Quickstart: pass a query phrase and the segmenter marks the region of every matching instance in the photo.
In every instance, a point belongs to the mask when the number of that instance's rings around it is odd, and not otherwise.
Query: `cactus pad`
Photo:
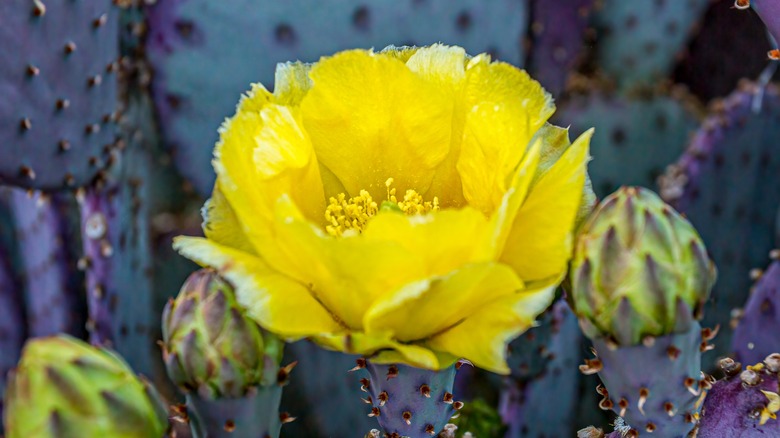
[[[153,310],[151,258],[147,206],[148,187],[144,185],[145,173],[149,166],[145,151],[132,147],[124,151],[114,174],[108,180],[87,189],[81,202],[82,231],[87,284],[87,294],[90,322],[90,340],[94,345],[109,346],[126,358],[135,371],[150,376],[157,374],[153,367],[160,355],[156,342],[158,338],[159,316]]]
[[[593,94],[575,97],[561,108],[557,117],[557,123],[564,126],[570,123],[572,132],[575,137],[593,126],[597,126],[591,145],[591,153],[593,160],[589,165],[589,172],[595,193],[602,198],[621,185],[638,185],[653,188],[656,179],[663,171],[667,164],[674,161],[682,152],[691,132],[698,126],[697,116],[688,108],[684,95],[675,92],[673,96],[660,95],[647,98],[638,97],[630,99]]]
[[[751,0],[750,4],[764,22],[770,35],[771,35],[775,42],[780,42],[780,3],[774,0]],[[780,53],[777,49],[777,45],[775,44],[775,50],[768,55],[775,60],[780,60]]]
[[[517,379],[514,368],[513,373],[502,393],[499,410],[504,423],[510,426],[504,438],[518,438],[526,436],[571,436],[571,428],[576,417],[578,374],[576,365],[580,358],[579,350],[580,333],[576,317],[564,301],[557,301],[539,326],[525,333],[534,333],[544,329],[550,333],[546,343],[536,351],[528,351],[522,356],[540,357],[544,358],[545,363],[540,373],[531,378]],[[514,350],[510,356],[510,362],[517,356]],[[554,406],[551,397],[554,393]],[[511,345],[516,344],[519,340],[515,340]],[[564,392],[560,388],[568,388]]]
[[[777,152],[777,139],[780,134],[780,92],[772,85],[765,91],[762,110],[757,113],[751,108],[758,89],[751,84],[745,84],[722,102],[714,103],[712,112],[677,163],[671,166],[661,180],[661,195],[691,221],[698,231],[719,270],[718,280],[712,292],[713,299],[706,304],[704,310],[704,325],[714,326],[730,319],[732,309],[744,305],[750,286],[749,272],[752,268],[763,265],[774,243],[776,213],[780,204],[780,156]],[[716,346],[717,355],[724,354],[729,345],[731,333],[727,325],[723,325]]]
[[[261,387],[257,388],[241,398],[203,399],[193,393],[187,394],[187,403],[192,430],[194,438],[279,438],[281,422],[278,410],[282,395],[282,387],[277,385],[267,387]]]
[[[443,430],[448,421],[464,403],[454,400],[452,392],[456,369],[455,365],[440,371],[435,371],[420,369],[403,365],[378,365],[366,360],[365,367],[371,377],[361,383],[370,396],[364,400],[372,406],[369,415],[376,418],[386,434],[391,437],[427,438]]]
[[[780,339],[777,335],[780,331],[780,270],[780,261],[774,261],[766,270],[754,286],[740,319],[732,340],[732,349],[735,353],[735,359],[745,363],[754,363],[760,361],[772,352],[780,351]]]
[[[24,284],[29,336],[35,337],[66,333],[79,336],[82,332],[85,320],[76,259],[70,256],[67,245],[71,240],[68,234],[69,209],[70,205],[65,195],[47,195],[40,192],[28,193],[21,189],[11,189],[9,201],[13,212]]]
[[[307,340],[286,345],[284,363],[297,361],[292,377],[284,390],[283,410],[298,418],[285,426],[285,435],[294,436],[330,437],[352,436],[358,431],[363,432],[376,427],[376,421],[366,415],[366,411],[359,406],[359,399],[367,394],[360,390],[361,386],[356,380],[354,374],[347,371],[355,366],[356,356],[325,350]]]
[[[175,164],[203,196],[210,194],[215,176],[211,167],[212,149],[218,137],[217,130],[223,119],[234,112],[237,97],[246,90],[249,83],[259,82],[272,89],[275,65],[288,60],[316,61],[322,56],[355,46],[357,40],[361,47],[379,50],[388,45],[423,45],[442,41],[463,46],[469,53],[490,52],[505,61],[520,65],[527,18],[525,3],[513,0],[438,0],[399,2],[392,0],[373,1],[341,0],[324,3],[299,0],[281,2],[244,0],[225,2],[206,0],[168,0],[158,2],[149,9],[147,53],[155,69],[153,92],[166,141],[172,150]]]
[[[577,64],[583,54],[588,17],[594,1],[590,0],[569,0],[552,2],[548,0],[531,0],[531,12],[532,22],[530,28],[532,39],[532,49],[529,54],[528,63],[528,68],[531,74],[541,82],[545,89],[555,95],[559,95],[565,88],[569,74]]]
[[[703,14],[710,0],[656,1],[628,2],[621,0],[606,0],[601,2],[593,17],[593,23],[598,33],[597,60],[606,75],[614,79],[621,88],[625,89],[640,85],[650,85],[669,74],[674,66],[676,57],[684,48],[697,22]]]
[[[707,380],[701,379],[701,357],[700,348],[702,338],[700,326],[693,320],[686,332],[654,338],[643,345],[616,348],[604,339],[593,339],[597,359],[586,362],[580,369],[586,373],[597,372],[605,386],[598,389],[603,398],[599,405],[603,409],[611,409],[623,418],[630,427],[642,432],[650,431],[667,438],[684,438],[694,428],[697,411],[696,403],[702,385],[706,385]]]
[[[4,18],[0,36],[0,47],[14,47],[18,49],[4,52],[0,66],[0,95],[4,96],[0,105],[0,138],[4,159],[0,161],[0,182],[29,188],[50,189],[84,185],[106,165],[106,150],[114,144],[117,97],[118,11],[110,0],[78,1],[8,0],[0,3],[0,17]]]
[[[740,364],[728,359],[721,360],[721,365],[727,376],[714,384],[704,400],[698,434],[698,438],[740,437],[745,438],[763,438],[773,436],[780,436],[780,421],[774,418],[780,407],[780,399],[778,399],[778,366],[780,357],[776,354],[766,358],[765,362],[742,369]]]

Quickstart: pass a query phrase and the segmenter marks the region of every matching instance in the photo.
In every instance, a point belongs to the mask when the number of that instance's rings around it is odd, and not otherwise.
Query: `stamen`
[[[367,191],[361,190],[360,195],[353,198],[346,199],[346,195],[342,193],[335,197],[331,197],[325,212],[326,221],[330,224],[326,226],[327,233],[338,237],[348,230],[353,230],[360,232],[364,229],[370,217],[374,216],[378,211],[378,206]]]
[[[358,196],[347,199],[347,196],[343,193],[329,199],[329,204],[326,208],[325,217],[327,223],[326,230],[330,235],[341,236],[349,231],[360,233],[365,229],[370,218],[379,213],[380,207],[367,190],[361,190]],[[408,215],[424,214],[440,210],[439,197],[434,197],[432,201],[425,201],[419,193],[411,189],[407,190],[402,201],[398,201],[395,188],[392,188],[394,178],[388,178],[385,183],[387,191],[387,199],[381,203],[382,210],[389,207]]]

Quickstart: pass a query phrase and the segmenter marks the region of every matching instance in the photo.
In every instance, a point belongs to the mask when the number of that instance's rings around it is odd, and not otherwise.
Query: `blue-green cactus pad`
[[[642,97],[626,98],[595,93],[587,96],[577,96],[560,108],[555,121],[562,126],[571,125],[571,135],[575,138],[586,130],[595,127],[595,133],[591,143],[591,154],[593,158],[588,167],[595,193],[602,198],[622,185],[637,185],[654,188],[657,177],[662,174],[667,165],[678,158],[698,124],[698,117],[684,105],[684,99],[661,94],[647,98]]]
[[[601,69],[622,87],[629,88],[636,85],[648,85],[667,76],[674,66],[677,56],[684,48],[697,22],[705,12],[710,0],[638,1],[604,0],[593,16],[593,24],[598,31],[597,62]]]

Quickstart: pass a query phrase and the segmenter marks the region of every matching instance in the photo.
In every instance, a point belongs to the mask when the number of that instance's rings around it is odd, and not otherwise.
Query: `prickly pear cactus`
[[[771,436],[780,436],[780,422],[775,417],[780,408],[780,395],[778,395],[778,371],[780,371],[780,354],[775,353],[766,357],[764,361],[743,369],[741,364],[729,358],[720,361],[721,370],[725,373],[725,378],[716,382],[708,392],[703,404],[697,438],[743,437],[748,438],[763,438]]]
[[[681,91],[674,91],[672,95],[638,96],[627,98],[619,96],[609,96],[596,93],[574,97],[560,108],[556,117],[558,125],[571,125],[572,133],[575,137],[592,126],[597,126],[591,145],[591,153],[593,160],[589,165],[589,172],[596,195],[605,196],[621,185],[639,185],[654,188],[656,178],[663,173],[666,166],[680,155],[690,135],[698,125],[698,118],[688,103],[689,98]]]
[[[403,365],[379,365],[363,360],[357,365],[368,370],[369,378],[360,382],[369,395],[364,401],[371,406],[369,416],[375,417],[387,435],[393,437],[426,438],[442,431],[449,420],[463,405],[461,401],[456,401],[452,392],[456,369],[455,365],[440,371],[425,370]]]
[[[437,0],[401,2],[390,0],[363,2],[356,0],[340,0],[324,3],[299,0],[280,2],[247,0],[224,2],[205,0],[167,0],[158,2],[149,9],[148,22],[147,54],[155,70],[153,93],[166,140],[178,168],[203,196],[210,195],[214,180],[211,162],[213,145],[218,140],[217,129],[224,118],[234,113],[236,97],[246,90],[248,83],[259,82],[271,87],[276,63],[290,60],[315,61],[323,54],[356,47],[381,49],[388,45],[423,45],[442,41],[463,46],[469,53],[490,52],[502,60],[519,65],[523,60],[521,40],[525,35],[527,16],[524,2],[512,0]]]
[[[718,299],[707,302],[704,309],[704,326],[721,325],[721,332],[715,345],[716,354],[721,355],[728,350],[732,331],[724,322],[729,320],[733,308],[744,306],[750,287],[749,273],[755,266],[762,266],[774,244],[776,213],[780,204],[780,156],[777,152],[777,139],[780,134],[780,92],[772,85],[765,91],[760,112],[754,112],[752,106],[758,90],[753,84],[745,83],[729,97],[713,105],[712,112],[677,163],[671,166],[661,180],[661,195],[689,219],[698,230],[719,270],[719,277],[712,294]]]
[[[162,319],[163,337],[163,357],[169,377],[186,394],[187,407],[194,438],[243,437],[260,437],[278,438],[281,426],[279,408],[282,392],[289,370],[279,368],[284,343],[275,336],[264,331],[246,315],[244,309],[238,305],[232,286],[213,270],[203,269],[192,274],[185,283],[176,299],[169,302],[164,311]]]
[[[542,357],[544,362],[538,374],[527,376],[528,367],[521,363],[522,370],[513,366],[511,377],[506,383],[501,395],[499,410],[503,421],[508,427],[504,438],[512,438],[546,436],[571,436],[571,429],[577,414],[576,407],[577,403],[576,390],[579,378],[576,365],[580,358],[579,346],[581,337],[576,317],[564,301],[558,301],[539,326],[531,330],[510,345],[516,345],[529,335],[546,328],[550,335],[544,344],[539,344],[535,351],[526,350],[524,355],[519,355],[516,347],[510,356],[510,365],[515,365],[516,357]],[[550,394],[555,394],[555,408],[551,409]],[[563,392],[561,388],[571,388]]]
[[[532,44],[528,59],[528,69],[531,74],[540,81],[546,90],[554,95],[558,95],[565,89],[568,77],[580,60],[584,52],[585,38],[589,15],[593,6],[594,0],[569,0],[552,2],[548,0],[531,0],[530,5],[532,21],[530,27],[532,39]]]
[[[10,189],[9,202],[13,209],[14,221],[19,248],[20,264],[23,271],[23,282],[27,315],[28,333],[33,337],[53,335],[59,333],[68,333],[74,335],[82,335],[85,322],[83,298],[80,293],[81,279],[77,272],[77,260],[69,251],[68,245],[78,241],[69,230],[69,214],[76,211],[68,195],[51,195],[40,192],[29,193],[21,189]]]
[[[144,183],[146,172],[150,165],[145,151],[133,147],[125,150],[113,173],[106,180],[88,188],[81,199],[81,210],[84,256],[83,261],[86,271],[90,339],[93,344],[112,347],[129,361],[135,371],[150,376],[155,375],[155,365],[160,352],[156,344],[158,338],[159,316],[153,309],[150,243],[147,210],[148,187]]]
[[[651,85],[669,74],[674,66],[677,55],[683,50],[697,23],[707,7],[709,0],[650,1],[628,2],[621,0],[605,0],[600,2],[593,16],[593,22],[598,34],[597,63],[606,75],[615,81],[620,88],[629,89],[636,86]]]
[[[241,398],[228,398],[211,400],[202,398],[193,393],[187,395],[187,403],[191,413],[190,422],[193,433],[193,438],[216,438],[220,437],[233,438],[278,438],[281,426],[281,421],[278,410],[282,395],[282,387],[275,385],[270,387],[256,388]]]
[[[780,269],[780,261],[776,260],[764,271],[753,287],[747,302],[740,316],[732,341],[732,350],[735,354],[735,359],[744,363],[757,363],[773,352],[780,351],[780,339],[777,335],[780,331]]]
[[[602,397],[598,407],[616,412],[636,434],[645,431],[672,438],[685,438],[694,428],[699,406],[695,403],[702,389],[708,388],[709,379],[701,375],[702,353],[712,348],[708,343],[714,335],[712,330],[702,330],[696,320],[716,278],[716,271],[700,238],[690,223],[652,192],[644,188],[624,187],[604,199],[580,228],[570,269],[571,289],[569,299],[578,317],[584,333],[593,342],[595,358],[586,360],[580,369],[585,375],[597,373],[604,385],[597,390]]]
[[[603,397],[599,405],[603,410],[611,409],[620,415],[630,427],[642,432],[656,432],[661,436],[673,438],[685,438],[693,428],[698,410],[696,403],[702,389],[707,387],[709,381],[701,376],[701,356],[698,352],[702,342],[701,327],[694,321],[687,332],[655,338],[650,343],[613,349],[605,339],[594,339],[594,348],[597,358],[588,360],[581,368],[584,373],[597,372],[604,385],[597,390]]]
[[[282,403],[282,410],[290,413],[296,420],[284,426],[284,435],[289,436],[298,436],[345,437],[353,435],[356,431],[364,432],[376,427],[376,420],[367,416],[371,409],[360,409],[360,399],[368,396],[367,392],[362,391],[354,373],[349,372],[355,365],[357,357],[323,349],[308,341],[301,341],[286,345],[283,363],[298,362],[289,383],[285,388]],[[345,410],[344,406],[357,407]]]
[[[110,0],[81,1],[9,0],[0,3],[0,16],[4,19],[0,33],[0,48],[18,48],[7,53],[0,65],[0,92],[4,97],[0,105],[0,138],[4,159],[0,161],[0,182],[29,188],[52,189],[84,185],[106,165],[106,149],[112,148],[114,143],[117,96],[118,42],[118,10]]]

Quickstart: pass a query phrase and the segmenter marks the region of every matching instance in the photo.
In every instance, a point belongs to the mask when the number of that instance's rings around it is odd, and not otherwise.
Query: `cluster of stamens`
[[[376,215],[380,209],[386,207],[399,210],[405,214],[410,215],[424,214],[440,210],[438,197],[434,197],[432,201],[425,201],[419,193],[412,189],[406,190],[402,200],[398,200],[396,189],[392,187],[393,178],[389,178],[385,183],[387,191],[387,198],[381,205],[376,202],[368,191],[362,189],[358,196],[347,198],[346,194],[342,193],[330,198],[325,212],[326,230],[330,235],[341,236],[347,233],[361,233],[367,225],[370,218]]]

